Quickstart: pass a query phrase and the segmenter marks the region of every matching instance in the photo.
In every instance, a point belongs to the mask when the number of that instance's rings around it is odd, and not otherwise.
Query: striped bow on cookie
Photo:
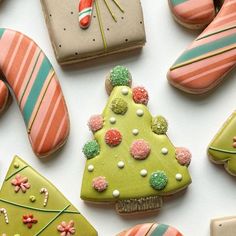
[[[117,235],[118,236],[183,236],[178,230],[170,226],[162,224],[151,223],[148,223],[144,224],[138,225],[132,228]]]
[[[92,12],[93,8],[94,0],[80,0],[79,3],[78,9],[79,13],[79,21],[80,27],[84,29],[88,28],[91,22]]]
[[[220,11],[214,20],[192,44],[176,61],[170,69],[168,73],[168,78],[171,84],[180,89],[188,93],[199,94],[205,93],[213,88],[220,83],[225,75],[234,68],[236,61],[236,0],[225,0],[225,1]]]
[[[69,131],[69,119],[66,105],[59,82],[58,81],[54,70],[48,59],[43,52],[34,41],[21,33],[12,30],[0,28],[0,69],[5,78],[8,85],[13,92],[17,101],[25,122],[32,147],[37,156],[42,157],[47,156],[61,147],[66,141]],[[0,85],[0,103],[5,105],[8,95],[8,91],[6,85],[1,82]]]

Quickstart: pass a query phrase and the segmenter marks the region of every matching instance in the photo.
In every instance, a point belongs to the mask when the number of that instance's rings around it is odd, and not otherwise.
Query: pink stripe
[[[12,42],[16,34],[16,32],[10,31],[8,31],[6,30],[3,35],[0,41],[0,49],[1,47],[0,54],[0,63],[2,66],[8,54],[9,49],[11,48]]]
[[[32,41],[31,41],[26,52],[21,64],[21,65],[17,74],[17,76],[14,81],[12,88],[14,91],[16,86],[18,82],[18,81],[21,76],[22,71],[25,65],[27,59],[34,44]]]
[[[145,236],[150,228],[151,228],[153,224],[146,224],[142,225],[142,226],[135,235],[136,236]]]
[[[53,110],[52,111],[51,115],[45,130],[44,133],[44,134],[39,145],[38,151],[39,149],[39,152],[42,148],[44,144],[46,138],[48,134],[48,132],[52,125],[52,122],[57,111],[59,105],[62,98],[62,94],[61,93],[59,97],[58,95],[58,97]]]
[[[217,71],[225,69],[231,66],[235,65],[235,61],[228,63],[213,69],[209,70],[206,70],[208,71],[202,73],[195,76],[192,76],[191,78],[184,80],[179,84],[182,84],[183,85],[201,78],[204,77],[204,80],[207,80],[207,76],[208,76],[213,73],[217,72]],[[223,72],[222,74],[224,74]]]
[[[236,15],[236,13],[230,13],[232,14],[227,14],[227,15],[223,17],[224,16],[218,17],[218,18],[214,20],[213,25],[217,24],[218,23],[228,19],[232,17],[235,17]]]
[[[194,19],[203,15],[205,15],[212,12],[212,10],[211,9],[207,9],[209,10],[202,11],[198,13],[193,15],[190,17],[188,18],[190,19]]]
[[[18,41],[16,47],[15,45],[14,51],[11,56],[11,58],[8,64],[6,69],[5,76],[8,77],[8,73],[9,73],[13,63],[17,55],[17,53],[19,49],[21,43],[24,37],[22,34],[21,34]]]
[[[163,236],[175,236],[180,232],[178,231],[172,227],[169,227],[167,231],[165,232]]]
[[[53,143],[53,147],[56,145],[61,135],[63,129],[66,123],[66,120],[67,116],[65,113],[64,116],[61,122],[58,130],[57,131],[54,142]]]
[[[34,144],[38,137],[38,135],[44,122],[44,120],[48,111],[53,98],[55,96],[57,85],[55,80],[53,79],[51,82],[49,87],[47,91],[47,96],[44,97],[44,101],[41,105],[40,109],[37,115],[32,128],[31,131],[31,137],[33,141]]]
[[[43,53],[40,54],[42,55],[40,55],[35,68],[34,69],[34,70],[29,83],[26,89],[22,100],[20,106],[22,110],[28,98],[29,94],[36,79],[41,66],[44,58],[45,57]]]

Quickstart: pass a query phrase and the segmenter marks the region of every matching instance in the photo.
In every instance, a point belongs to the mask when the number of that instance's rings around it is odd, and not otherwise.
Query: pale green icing
[[[166,135],[157,135],[151,130],[152,118],[146,106],[134,103],[132,96],[132,91],[129,87],[123,86],[114,88],[102,115],[104,118],[104,127],[95,134],[95,138],[98,142],[100,146],[100,154],[91,160],[87,160],[83,179],[81,195],[82,199],[94,201],[117,201],[117,199],[123,199],[136,198],[160,195],[168,195],[173,193],[186,187],[192,182],[187,168],[178,164],[175,158],[175,148]],[[144,160],[135,160],[130,154],[129,148],[132,142],[137,139],[143,139],[149,142],[151,149],[149,157]],[[156,191],[150,186],[149,179],[152,173],[158,171],[165,171],[168,177],[168,185],[161,191]],[[117,128],[122,134],[123,138],[121,144],[114,148],[109,147],[104,140],[105,132],[111,128]],[[128,109],[125,115],[120,115],[116,114],[110,109],[113,98],[120,98],[125,99],[128,104]],[[100,193],[93,189],[92,184],[92,179],[99,176],[105,176],[108,183],[108,187],[104,192]],[[139,172],[145,168],[148,172],[147,177],[142,177]],[[136,115],[137,109],[141,109],[145,112],[141,118]],[[119,198],[114,198],[112,194],[114,190],[118,190],[120,194]],[[126,165],[121,169],[117,167],[118,161],[123,161]],[[177,181],[175,176],[179,172],[183,177],[182,181]],[[168,148],[168,155],[161,154],[161,148]],[[128,96],[122,94],[122,88],[127,88],[129,92]],[[112,124],[108,121],[112,117],[116,117],[116,123]],[[133,135],[132,130],[137,128],[139,132],[138,136]],[[93,165],[95,169],[91,172],[88,171],[88,165]]]
[[[236,135],[236,113],[235,111],[225,123],[217,134],[214,138],[210,145],[209,144],[208,152],[212,160],[215,162],[223,164],[227,163],[225,167],[231,174],[236,175],[236,148],[233,147],[233,139]]]
[[[9,224],[6,224],[3,217],[0,217],[0,235],[6,232],[7,236],[18,234],[23,236],[30,235],[34,236],[37,235],[47,235],[60,236],[60,234],[57,230],[57,226],[63,221],[69,222],[71,220],[75,221],[76,236],[97,236],[97,232],[68,200],[48,181],[18,157],[15,157],[10,167],[6,176],[10,176],[17,170],[13,167],[16,160],[19,164],[19,168],[29,166],[18,173],[21,175],[28,178],[28,181],[31,185],[30,189],[28,189],[26,193],[22,193],[20,189],[19,193],[15,193],[14,188],[11,184],[11,181],[15,176],[4,182],[0,194],[0,208],[5,208],[7,211],[9,220]],[[33,225],[34,226],[30,229],[22,223],[22,215],[32,214],[38,221],[38,223]],[[41,188],[46,188],[49,193],[49,199],[46,207],[43,207],[44,195],[39,193]],[[34,202],[29,201],[32,195],[38,200]],[[64,213],[60,214],[61,211],[67,207],[69,206]],[[52,222],[46,229],[45,227],[51,222]],[[57,214],[60,216],[56,218]]]

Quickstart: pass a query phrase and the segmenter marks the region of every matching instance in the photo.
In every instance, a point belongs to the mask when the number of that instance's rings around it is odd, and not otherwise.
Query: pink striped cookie
[[[214,18],[216,13],[215,10],[214,1],[212,0],[167,0],[169,1],[169,5],[173,16],[177,22],[186,27],[192,29],[201,29],[207,26]]]
[[[18,32],[8,29],[0,28],[0,63],[1,71],[4,75],[9,85],[15,96],[24,119],[28,134],[33,150],[38,157],[44,157],[51,154],[57,150],[66,142],[69,131],[69,119],[66,105],[59,82],[58,81],[54,70],[48,59],[43,52],[33,40]]]
[[[134,227],[119,234],[116,236],[183,236],[178,230],[170,226],[162,224],[151,223],[147,223],[145,224],[141,224]]]
[[[0,80],[0,114],[4,111],[9,103],[10,99],[10,94],[8,89],[6,85],[3,81]]]
[[[235,65],[236,53],[236,0],[225,0],[225,1],[220,11],[215,19],[191,45],[187,48],[170,69],[167,76],[172,85],[188,93],[197,94],[202,94],[207,92],[215,87],[221,82],[223,78],[229,71],[233,69]]]

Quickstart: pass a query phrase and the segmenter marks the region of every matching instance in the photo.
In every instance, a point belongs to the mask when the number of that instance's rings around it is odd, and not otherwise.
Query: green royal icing
[[[126,67],[122,66],[117,66],[111,70],[110,75],[110,80],[113,87],[118,86],[128,86],[131,80],[131,76],[129,71]]]
[[[89,141],[84,145],[83,150],[84,155],[89,159],[93,158],[99,154],[100,150],[99,144],[98,144],[96,140],[91,140],[93,141]]]
[[[123,99],[119,98],[115,98],[112,102],[111,105],[111,109],[114,113],[123,115],[127,112],[128,108],[128,106],[127,102]]]
[[[171,3],[175,6],[185,2],[189,0],[171,0]]]

